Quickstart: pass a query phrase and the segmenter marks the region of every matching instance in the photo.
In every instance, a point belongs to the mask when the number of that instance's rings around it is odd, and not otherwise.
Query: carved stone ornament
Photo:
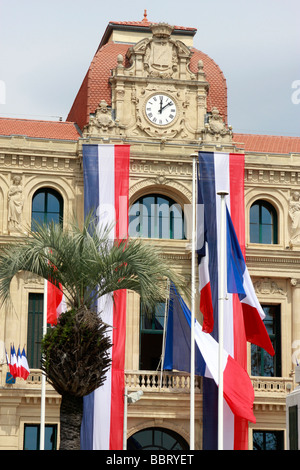
[[[254,283],[255,292],[258,294],[266,295],[276,294],[285,295],[285,292],[278,286],[276,282],[269,278],[262,278]]]
[[[19,234],[22,232],[21,221],[23,209],[24,202],[23,195],[23,187],[21,183],[21,176],[15,175],[12,179],[12,184],[8,192],[8,228],[10,233],[14,233]]]
[[[180,41],[174,40],[170,37],[174,28],[166,23],[158,23],[158,24],[149,25],[153,35],[152,39],[145,38],[129,49],[127,53],[127,57],[134,68],[136,68],[135,73],[139,75],[138,63],[143,63],[142,75],[155,78],[172,78],[181,79],[182,67],[183,63],[186,69],[192,54],[188,47]],[[197,77],[189,71],[189,78],[194,80]],[[138,61],[136,60],[137,56],[141,59]]]
[[[89,124],[85,127],[83,133],[90,135],[101,135],[105,134],[114,135],[122,135],[122,126],[118,122],[113,120],[111,116],[111,111],[108,106],[105,100],[101,100],[94,114],[90,116]]]
[[[290,231],[290,236],[291,234],[290,242],[290,246],[293,247],[300,247],[300,193],[297,191],[295,191],[290,199],[289,203],[289,207]]]
[[[211,115],[208,120],[208,123],[206,123],[204,131],[204,141],[215,141],[227,139],[232,137],[232,130],[231,126],[226,127],[225,123],[217,108],[213,106],[212,110]]]

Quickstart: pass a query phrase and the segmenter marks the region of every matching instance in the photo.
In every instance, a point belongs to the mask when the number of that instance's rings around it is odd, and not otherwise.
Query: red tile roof
[[[284,154],[296,153],[300,153],[300,137],[275,136],[269,135],[262,135],[240,134],[234,134],[233,139],[237,144],[247,152],[269,153]]]
[[[207,111],[210,112],[215,106],[227,124],[227,87],[226,80],[219,66],[209,56],[202,52],[194,48],[190,49],[193,53],[190,63],[190,69],[193,73],[197,73],[199,60],[203,60],[203,70],[205,74],[206,79],[209,84],[209,88],[207,96]]]
[[[33,120],[25,119],[3,118],[0,117],[0,135],[4,136],[21,135],[33,138],[53,139],[64,140],[77,140],[81,135],[74,122],[50,121]]]
[[[66,121],[72,121],[77,123],[81,130],[88,122],[90,113],[94,113],[101,100],[105,100],[109,106],[111,104],[111,89],[109,83],[109,78],[111,74],[111,70],[117,66],[117,58],[120,53],[125,57],[127,51],[130,46],[129,44],[123,44],[107,43],[98,50],[93,59],[72,106]]]
[[[92,61],[89,69],[84,79],[67,118],[67,119],[77,123],[81,130],[87,122],[89,118],[89,114],[94,113],[101,100],[105,100],[111,106],[111,89],[109,83],[109,79],[112,69],[116,67],[117,63],[117,57],[120,53],[125,57],[127,50],[132,45],[115,43],[110,42],[101,47],[96,53]],[[209,112],[214,106],[218,108],[220,113],[227,123],[227,87],[225,77],[217,64],[208,56],[195,48],[191,48],[193,53],[190,64],[190,69],[194,74],[198,70],[197,65],[199,60],[203,60],[203,67],[207,80],[210,84],[207,102],[207,108]]]

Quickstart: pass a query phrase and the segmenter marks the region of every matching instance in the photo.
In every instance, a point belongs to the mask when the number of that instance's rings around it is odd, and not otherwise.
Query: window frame
[[[31,226],[34,231],[34,222],[37,222],[39,224],[48,223],[52,220],[51,214],[58,214],[58,220],[61,225],[63,223],[63,219],[64,201],[62,195],[56,190],[52,188],[48,187],[41,187],[35,191],[32,197],[31,206]],[[43,210],[37,211],[39,210],[34,210],[34,199],[41,194],[44,194],[45,199],[43,203]],[[55,197],[59,205],[59,211],[54,212],[49,210],[49,196]],[[37,216],[39,213],[41,216],[39,219]]]
[[[43,335],[43,316],[44,294],[36,292],[28,292],[28,308],[27,331],[27,356],[30,369],[41,369],[41,343]]]
[[[151,351],[156,350],[156,348],[160,347],[160,353],[157,359],[158,363],[157,366],[158,366],[161,358],[162,350],[164,328],[165,314],[165,303],[161,302],[155,308],[155,310],[147,314],[144,310],[141,302],[140,305],[140,322],[139,345],[139,370],[156,370],[157,367],[149,369],[143,367],[143,364],[148,362],[148,363],[156,359],[155,354],[150,356],[147,355],[148,349],[145,350],[142,343],[146,340],[152,338],[152,346]],[[144,320],[147,316],[149,321],[149,326],[144,324]],[[164,321],[158,321],[158,323],[155,322],[156,318]]]
[[[282,315],[281,308],[281,304],[261,303],[261,305],[266,314],[264,322],[273,345],[276,354],[272,357],[263,349],[251,343],[251,375],[259,377],[281,377],[282,375],[281,352],[282,354],[281,345],[281,321]],[[268,329],[268,316],[267,309],[269,309],[274,321],[272,326],[274,330],[272,334]],[[256,354],[259,358],[260,370],[260,374],[255,373],[253,364]],[[265,368],[265,364],[272,363],[272,368],[273,374],[267,374]]]
[[[251,204],[249,212],[249,237],[250,243],[253,243],[267,245],[278,245],[278,213],[276,207],[270,202],[266,200],[262,199],[257,199]],[[265,223],[263,221],[263,209],[267,210],[271,218],[271,224]],[[271,233],[267,235],[270,239],[269,243],[263,240],[264,235],[264,231],[268,226],[271,227]],[[253,222],[253,216],[251,213],[256,206],[258,207],[258,221]],[[252,229],[258,226],[255,232],[255,237],[259,239],[253,240]],[[258,234],[256,233],[258,229]]]
[[[40,424],[38,423],[24,423],[24,427],[23,446],[23,450],[39,450],[40,448]],[[26,441],[26,430],[30,428],[35,428],[36,432],[36,448],[34,449],[25,449]],[[57,450],[58,425],[56,424],[45,424],[45,442],[47,446],[47,429],[48,429],[52,428],[53,432],[53,438],[54,436],[52,447],[52,449],[44,449],[47,450]]]
[[[265,450],[263,451],[270,450],[284,450],[284,431],[282,430],[271,430],[257,429],[253,429],[252,434],[252,438],[253,450]],[[268,441],[267,437],[269,436],[267,435],[272,435],[277,436],[276,438],[276,442],[279,446],[279,448],[273,449],[268,449],[267,447]],[[262,436],[262,440],[263,448],[261,449],[256,449],[254,445],[255,435],[257,434],[261,434]]]
[[[186,239],[185,234],[185,228],[184,213],[180,204],[170,197],[159,193],[150,193],[141,196],[129,207],[129,235],[139,238],[181,240]],[[165,238],[163,232],[165,228],[163,224],[164,218],[161,210],[157,211],[160,207],[165,207],[166,202],[168,204],[169,216],[168,218],[169,222],[169,236]],[[180,219],[181,225],[180,230],[181,236],[176,235],[175,219],[176,221],[180,218],[174,216],[174,211],[170,209],[173,207],[181,213]],[[133,235],[130,229],[131,225],[132,227],[133,222],[138,220],[139,231],[135,231]],[[141,209],[132,215],[130,214],[131,210],[136,204],[139,204]],[[152,197],[153,199],[153,203],[148,202]],[[152,211],[152,206],[154,206],[154,215]],[[143,212],[144,207],[148,213]],[[163,202],[158,202],[160,198]],[[149,212],[149,207],[150,209],[150,215]]]

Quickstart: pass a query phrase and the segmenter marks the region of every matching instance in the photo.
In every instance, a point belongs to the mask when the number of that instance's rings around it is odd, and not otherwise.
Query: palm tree
[[[60,449],[79,449],[80,441],[80,427],[84,397],[103,384],[106,372],[110,365],[108,351],[111,346],[106,331],[109,326],[103,323],[95,308],[97,299],[120,289],[129,289],[139,293],[143,304],[150,310],[157,302],[164,300],[166,295],[166,278],[174,282],[177,286],[181,284],[181,280],[161,257],[157,249],[136,239],[115,242],[110,239],[110,227],[105,227],[100,230],[88,217],[81,228],[75,223],[65,230],[60,224],[40,225],[20,242],[7,244],[1,247],[0,256],[0,298],[4,302],[10,302],[10,282],[19,271],[26,271],[36,274],[62,288],[69,309],[59,317],[57,326],[49,330],[43,340],[43,351],[42,370],[47,376],[48,381],[62,397],[61,408],[61,442]]]

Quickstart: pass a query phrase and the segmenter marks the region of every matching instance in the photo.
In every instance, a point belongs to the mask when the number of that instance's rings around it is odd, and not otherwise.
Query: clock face
[[[176,116],[176,106],[173,100],[169,96],[162,94],[156,94],[149,99],[146,103],[145,110],[147,118],[153,123],[160,126],[164,126],[172,123]]]

